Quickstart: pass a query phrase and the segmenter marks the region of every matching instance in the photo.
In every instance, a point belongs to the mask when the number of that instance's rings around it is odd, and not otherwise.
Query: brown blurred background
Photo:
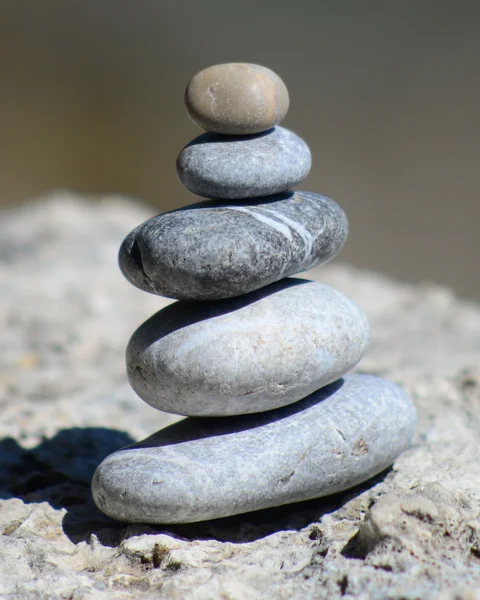
[[[328,0],[241,0],[164,0],[0,0],[0,196],[3,206],[60,187],[92,194],[119,193],[146,200],[163,211],[195,200],[176,181],[174,162],[181,147],[200,132],[183,113],[183,90],[194,72],[218,62],[245,61],[267,65],[283,77],[291,93],[291,107],[284,124],[305,138],[313,151],[312,173],[300,187],[333,196],[349,215],[351,235],[340,258],[357,266],[371,268],[408,280],[434,280],[454,287],[461,295],[480,299],[480,281],[477,268],[480,251],[478,182],[480,162],[480,3],[476,0]]]

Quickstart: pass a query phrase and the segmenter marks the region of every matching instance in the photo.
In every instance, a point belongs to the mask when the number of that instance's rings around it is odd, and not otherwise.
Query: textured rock
[[[419,554],[430,545],[438,545],[438,551],[441,545],[436,543],[435,539],[442,536],[448,537],[451,531],[455,529],[468,539],[461,540],[463,546],[467,546],[469,542],[474,544],[480,541],[478,536],[480,524],[470,520],[471,513],[468,501],[462,497],[457,497],[440,483],[436,482],[414,487],[413,491],[392,492],[383,496],[373,505],[366,518],[361,524],[357,534],[344,550],[344,554],[351,556],[369,555],[374,565],[378,555],[382,554],[381,550],[387,547],[394,552],[404,554],[399,560],[411,562],[411,557]]]
[[[178,157],[176,166],[178,179],[186,189],[194,194],[208,198],[225,199],[242,199],[274,194],[287,191],[307,177],[311,167],[311,155],[308,147],[302,139],[287,129],[281,127],[277,127],[267,132],[252,136],[239,136],[234,138],[211,133],[206,133],[196,138],[182,150]]]
[[[339,252],[348,234],[348,223],[344,212],[333,200],[312,193],[298,192],[244,202],[241,206],[207,201],[152,218],[135,229],[124,240],[119,253],[120,268],[130,283],[145,291],[178,299],[208,300],[226,298],[251,292],[273,282],[326,262]]]
[[[88,202],[72,194],[61,193],[1,214],[0,229],[0,467],[0,596],[13,600],[157,600],[211,600],[219,598],[267,600],[401,600],[474,600],[480,588],[479,490],[480,404],[480,306],[458,299],[453,292],[437,285],[400,283],[374,273],[334,264],[308,274],[342,291],[363,307],[372,324],[373,344],[360,364],[363,371],[385,376],[404,387],[417,405],[419,419],[414,446],[395,461],[392,470],[351,490],[317,500],[220,520],[164,527],[132,526],[110,520],[93,506],[87,469],[124,444],[142,439],[172,422],[173,418],[142,403],[127,384],[123,357],[125,345],[133,329],[167,301],[138,291],[126,282],[115,267],[118,247],[129,230],[150,216],[152,210],[120,198]],[[437,512],[413,511],[403,503],[405,495],[416,498],[434,485]],[[364,521],[380,528],[378,537],[358,533]],[[384,498],[392,500],[396,524],[380,506]]]
[[[128,379],[136,393],[151,406],[167,412],[192,416],[211,416],[234,415],[264,411],[291,404],[340,377],[361,359],[370,340],[369,324],[360,309],[339,292],[321,284],[300,279],[285,279],[248,295],[212,303],[177,302],[157,313],[143,324],[133,335],[128,345],[126,355]]]
[[[411,444],[416,421],[415,408],[406,393],[394,384],[379,378],[359,375],[347,375],[344,379],[322,389],[294,405],[259,415],[226,419],[187,419],[153,435],[140,443],[112,455],[105,459],[96,471],[92,485],[93,496],[98,507],[111,517],[130,522],[159,523],[182,523],[222,517],[314,498],[344,490],[366,480],[384,469]]]
[[[286,115],[289,104],[288,90],[282,80],[270,69],[258,65],[243,63],[227,63],[206,68],[195,75],[189,83],[185,93],[185,102],[187,113],[194,123],[208,131],[231,135],[240,135],[260,133],[278,124]]]

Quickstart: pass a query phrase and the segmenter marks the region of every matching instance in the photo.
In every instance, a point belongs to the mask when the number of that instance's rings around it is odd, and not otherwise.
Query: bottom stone
[[[388,466],[411,444],[416,421],[416,411],[408,395],[395,384],[379,378],[363,375],[348,375],[334,383],[289,406],[263,413],[232,417],[212,418],[187,418],[158,432],[138,443],[110,455],[97,467],[92,484],[93,497],[99,509],[115,519],[130,522],[155,523],[183,523],[223,517],[310,499],[338,492],[365,481]]]

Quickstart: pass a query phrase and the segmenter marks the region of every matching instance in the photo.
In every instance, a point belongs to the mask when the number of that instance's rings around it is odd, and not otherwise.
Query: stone
[[[183,523],[223,517],[310,499],[336,493],[366,480],[388,467],[412,442],[416,421],[416,413],[411,399],[399,386],[386,380],[366,375],[349,375],[292,405],[266,413],[226,419],[186,419],[154,434],[145,440],[109,456],[97,468],[92,484],[93,496],[98,507],[109,516],[123,521],[150,523]]]
[[[238,136],[234,138],[212,133],[206,133],[196,138],[181,151],[177,160],[177,176],[182,185],[192,193],[206,198],[225,199],[242,199],[270,195],[289,190],[307,177],[311,167],[311,156],[308,146],[301,138],[285,128],[277,127],[270,131],[252,136]]]
[[[185,104],[188,115],[195,124],[208,131],[230,135],[242,135],[260,133],[277,125],[286,115],[289,105],[289,97],[287,89],[281,78],[269,69],[258,65],[243,63],[230,63],[212,66],[197,73],[188,84],[185,94]]]
[[[162,411],[189,416],[224,416],[266,411],[293,403],[342,376],[362,358],[370,339],[369,324],[363,312],[340,292],[320,283],[299,279],[284,279],[252,293],[231,299],[214,302],[176,302],[158,312],[140,326],[130,339],[126,354],[128,378],[133,389],[145,402]]]
[[[333,200],[313,193],[297,192],[262,198],[236,205],[225,202],[204,201],[183,209],[156,216],[136,228],[125,238],[119,253],[119,264],[124,275],[133,285],[147,292],[183,300],[215,300],[245,294],[286,277],[325,263],[339,252],[347,238],[348,224],[345,213]]]

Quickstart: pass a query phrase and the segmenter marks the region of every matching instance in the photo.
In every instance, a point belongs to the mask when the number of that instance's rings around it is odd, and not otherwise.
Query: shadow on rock
[[[115,545],[113,532],[120,529],[122,525],[102,514],[96,507],[91,496],[90,483],[96,467],[107,455],[135,441],[126,433],[121,431],[98,427],[89,428],[73,428],[61,430],[53,437],[30,449],[23,448],[12,438],[0,439],[0,498],[18,498],[27,503],[47,502],[55,509],[63,508],[67,511],[63,522],[64,533],[74,542],[89,538],[90,533],[105,529],[105,533],[98,535],[109,539],[99,539],[104,543]]]

